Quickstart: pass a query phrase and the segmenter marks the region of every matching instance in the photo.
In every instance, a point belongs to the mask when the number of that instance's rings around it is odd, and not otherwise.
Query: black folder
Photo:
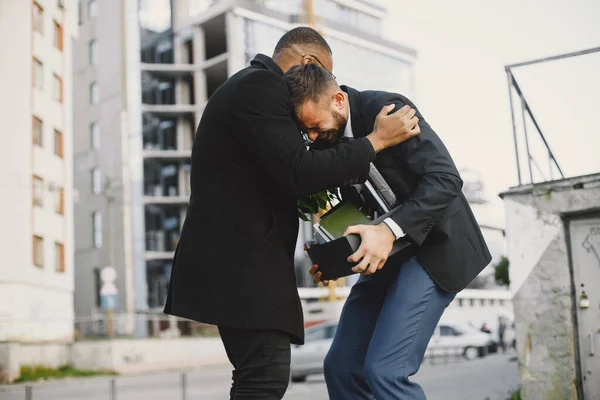
[[[352,269],[356,264],[347,261],[348,257],[354,253],[360,247],[361,239],[359,235],[354,234],[345,236],[323,244],[307,244],[306,250],[313,264],[317,264],[323,275],[321,280],[331,280],[354,274]],[[401,258],[405,259],[411,256],[414,247],[406,236],[395,241],[388,260],[394,256],[394,259]],[[370,222],[371,225],[377,225],[390,215],[395,209]]]

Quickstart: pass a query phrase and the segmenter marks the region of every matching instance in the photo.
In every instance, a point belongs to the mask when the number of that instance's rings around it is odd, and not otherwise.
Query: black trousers
[[[290,376],[290,336],[283,332],[272,330],[249,330],[218,327],[228,357],[234,368],[233,373],[233,382],[230,394],[230,400],[278,400],[283,397],[288,387]]]

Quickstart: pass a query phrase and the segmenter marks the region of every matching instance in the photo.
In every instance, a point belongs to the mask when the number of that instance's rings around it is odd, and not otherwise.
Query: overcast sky
[[[460,168],[471,168],[482,175],[488,197],[497,204],[488,219],[499,223],[503,221],[502,204],[495,195],[517,183],[517,179],[506,76],[503,65],[594,47],[600,47],[600,0],[557,1],[531,0],[504,0],[500,3],[475,0],[421,0],[417,1],[395,0],[380,0],[389,12],[384,24],[384,36],[415,48],[419,53],[415,71],[415,102],[429,122],[445,141]],[[562,168],[568,176],[600,171],[600,53],[574,59],[520,69],[515,74]],[[534,138],[531,145],[539,157],[539,140]],[[547,159],[539,158],[542,167],[547,167]],[[531,125],[528,132],[535,134]]]

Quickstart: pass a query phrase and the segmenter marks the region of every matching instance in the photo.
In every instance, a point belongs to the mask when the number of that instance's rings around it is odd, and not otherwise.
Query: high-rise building
[[[72,115],[73,97],[72,40],[77,34],[77,2],[73,0],[6,0],[0,2],[0,35],[4,38],[0,47],[0,72],[3,94],[0,100],[0,118],[3,122],[2,132],[3,144],[0,148],[0,184],[2,195],[0,199],[0,250],[4,256],[0,267],[0,341],[73,340],[73,300],[74,280],[73,249]]]
[[[76,309],[79,314],[92,314],[98,304],[97,269],[112,263],[117,268],[120,310],[161,310],[165,299],[173,254],[177,244],[190,192],[189,183],[190,156],[194,134],[206,101],[227,78],[247,65],[256,53],[271,54],[278,39],[286,31],[296,26],[311,23],[321,31],[332,47],[337,81],[361,89],[381,89],[412,95],[414,50],[381,38],[380,28],[385,9],[371,0],[313,0],[314,13],[307,12],[307,3],[299,0],[139,0],[140,31],[134,32],[132,25],[137,4],[132,0],[123,7],[119,0],[84,1],[88,5],[96,2],[97,12],[93,18],[86,13],[82,18],[81,34],[77,42],[75,81],[84,93],[77,103],[75,119],[77,129],[76,152],[83,154],[81,168],[76,168],[76,185],[80,194],[76,209],[77,280]],[[304,236],[310,235],[310,225],[303,225],[297,254],[299,285],[307,285],[309,280],[304,265],[305,257],[301,246]],[[112,258],[108,256],[106,236],[112,237]],[[108,204],[111,210],[111,224],[106,223]],[[102,238],[99,243],[94,240],[97,231]]]

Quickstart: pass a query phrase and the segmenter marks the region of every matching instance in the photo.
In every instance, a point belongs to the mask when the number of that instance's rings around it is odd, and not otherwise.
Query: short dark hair
[[[292,102],[297,112],[302,105],[307,101],[319,102],[321,96],[326,93],[327,89],[333,85],[337,88],[337,83],[331,73],[322,68],[315,63],[308,63],[308,64],[292,66],[284,75],[284,79],[289,89]]]
[[[274,52],[274,56],[278,54],[285,49],[292,47],[294,45],[307,45],[315,47],[321,50],[326,51],[330,54],[332,54],[332,50],[324,38],[315,30],[309,27],[297,27],[287,32],[281,37],[276,46]]]

